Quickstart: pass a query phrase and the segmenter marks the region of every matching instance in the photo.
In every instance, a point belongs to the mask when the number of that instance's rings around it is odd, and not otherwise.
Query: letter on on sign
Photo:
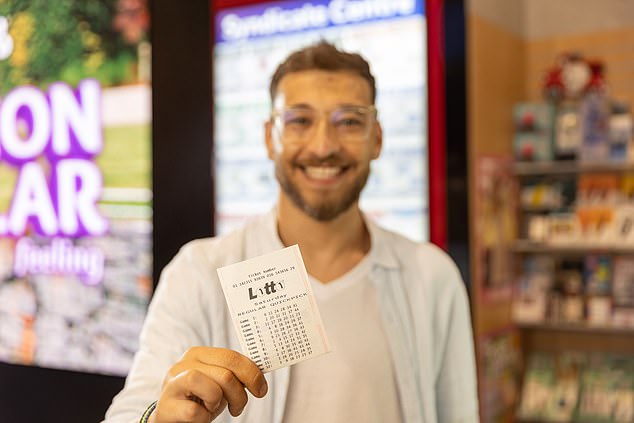
[[[52,113],[52,140],[54,153],[60,156],[67,156],[71,151],[71,140],[76,141],[79,148],[91,156],[99,153],[103,144],[100,121],[100,87],[98,81],[91,79],[85,79],[78,84],[77,94],[81,99],[81,105],[70,87],[62,83],[53,83],[49,89]]]

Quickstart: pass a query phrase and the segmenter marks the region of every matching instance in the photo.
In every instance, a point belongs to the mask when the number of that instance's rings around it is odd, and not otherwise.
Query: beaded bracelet
[[[147,423],[151,414],[155,410],[157,403],[155,400],[146,410],[142,416],[139,423]]]

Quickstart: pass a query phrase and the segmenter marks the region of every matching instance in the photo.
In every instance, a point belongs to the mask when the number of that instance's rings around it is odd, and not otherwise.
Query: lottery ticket
[[[330,351],[329,344],[298,245],[294,245],[277,251],[217,269],[218,274],[243,353],[251,359],[265,373],[318,356]]]

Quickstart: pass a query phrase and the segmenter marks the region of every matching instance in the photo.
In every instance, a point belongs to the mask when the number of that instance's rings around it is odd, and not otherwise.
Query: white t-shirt
[[[390,353],[381,318],[374,285],[370,281],[368,276],[372,263],[368,255],[357,265],[343,276],[325,285],[310,277],[332,351],[325,355],[291,366],[289,391],[284,416],[284,423],[300,423],[398,422],[402,421],[397,387],[390,357]]]

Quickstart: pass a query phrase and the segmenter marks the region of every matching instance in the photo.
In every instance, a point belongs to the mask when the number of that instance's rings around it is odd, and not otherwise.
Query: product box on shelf
[[[620,182],[620,186],[623,202],[627,204],[634,204],[634,174],[630,172],[625,172],[621,175]]]
[[[610,158],[610,146],[608,138],[608,126],[610,114],[610,108],[609,99],[606,92],[603,71],[603,64],[598,61],[592,61],[590,65],[592,72],[592,77],[585,90],[585,92],[581,100],[580,111],[582,123],[583,143],[582,141],[580,159],[587,162],[606,161]]]
[[[579,206],[599,206],[608,204],[612,206],[621,202],[623,197],[623,189],[620,175],[614,172],[596,172],[579,175],[577,185],[577,202]]]
[[[588,326],[602,327],[606,327],[612,324],[612,308],[611,297],[607,296],[591,296],[586,299],[586,319]]]
[[[551,244],[560,245],[573,245],[581,241],[580,237],[582,233],[578,214],[574,212],[563,212],[561,213],[552,213],[547,216],[547,237],[545,241]]]
[[[609,255],[599,254],[590,254],[585,257],[584,264],[584,285],[586,295],[593,296],[609,296],[612,279],[612,260]]]
[[[513,308],[513,318],[515,322],[522,323],[542,323],[546,320],[549,293],[554,283],[555,265],[553,258],[547,255],[536,255],[527,257],[523,260],[523,272],[520,278],[518,292],[514,299]]]
[[[620,240],[614,238],[614,225],[616,208],[623,203],[623,194],[619,175],[615,173],[587,173],[579,176],[577,187],[576,206],[576,213],[578,218],[583,239],[589,243],[596,242],[616,244]]]
[[[553,159],[550,135],[540,132],[521,132],[514,135],[514,154],[516,158],[521,161],[545,161]]]
[[[532,215],[527,217],[524,231],[528,240],[535,242],[544,242],[548,237],[548,223],[549,225],[548,217],[543,215]]]
[[[557,160],[572,160],[578,158],[578,154],[582,144],[583,138],[581,120],[578,104],[574,102],[566,102],[558,107],[555,118],[554,137],[553,143],[554,155]]]
[[[586,256],[585,260],[584,277],[584,286],[586,297],[586,321],[588,325],[595,326],[606,326],[610,324],[611,316],[611,299],[612,267],[612,258],[607,255],[591,254]]]
[[[578,404],[573,421],[584,423],[625,423],[634,421],[634,359],[630,356],[607,355],[592,354],[589,358],[581,373],[581,387]]]
[[[524,374],[522,390],[517,415],[520,420],[540,420],[544,417],[545,411],[548,407],[553,395],[555,380],[555,367],[554,358],[551,354],[539,352],[534,352],[529,356],[527,366]]]
[[[621,175],[615,172],[593,172],[579,175],[576,180],[570,177],[564,177],[560,180],[553,178],[543,178],[527,181],[520,187],[520,204],[524,213],[522,234],[525,238],[535,242],[541,242],[557,245],[611,246],[622,247],[630,245],[634,248],[634,176],[627,174]]]
[[[611,293],[613,306],[612,315],[612,323],[616,326],[634,327],[634,256],[621,255],[614,257],[613,263],[613,280]]]
[[[524,210],[558,210],[572,207],[576,193],[576,184],[573,178],[542,178],[528,181],[522,184],[520,192],[520,204]]]
[[[572,420],[578,403],[580,388],[580,375],[586,359],[585,354],[570,352],[556,354],[544,352],[536,352],[531,355],[524,377],[524,383],[518,413],[519,420],[558,422],[568,422]]]
[[[629,355],[575,352],[552,352],[536,351],[530,354],[524,376],[517,416],[519,421],[598,423],[630,423],[634,421],[634,357]]]
[[[584,354],[573,352],[564,352],[554,356],[554,385],[553,394],[543,415],[544,420],[551,422],[568,422],[572,420],[578,402],[580,387],[580,375],[586,358]]]
[[[514,106],[513,117],[515,129],[515,134],[513,144],[514,155],[517,160],[526,161],[545,161],[553,159],[552,133],[553,123],[553,109],[551,105],[544,103],[521,103]]]
[[[514,413],[517,406],[520,388],[518,381],[521,375],[521,354],[518,334],[515,328],[509,327],[494,331],[482,335],[478,344],[479,354],[479,388],[481,403],[482,422],[497,422],[506,421],[505,418]]]
[[[567,323],[582,323],[585,317],[584,313],[583,276],[584,265],[582,261],[577,259],[567,259],[559,262],[555,272],[555,285],[554,290],[557,295],[552,295],[553,301],[551,308],[550,319],[554,321],[559,321]]]
[[[608,139],[610,151],[610,160],[621,162],[626,161],[630,162],[634,161],[634,122],[629,108],[625,103],[613,102],[611,106],[611,114],[608,123]]]

